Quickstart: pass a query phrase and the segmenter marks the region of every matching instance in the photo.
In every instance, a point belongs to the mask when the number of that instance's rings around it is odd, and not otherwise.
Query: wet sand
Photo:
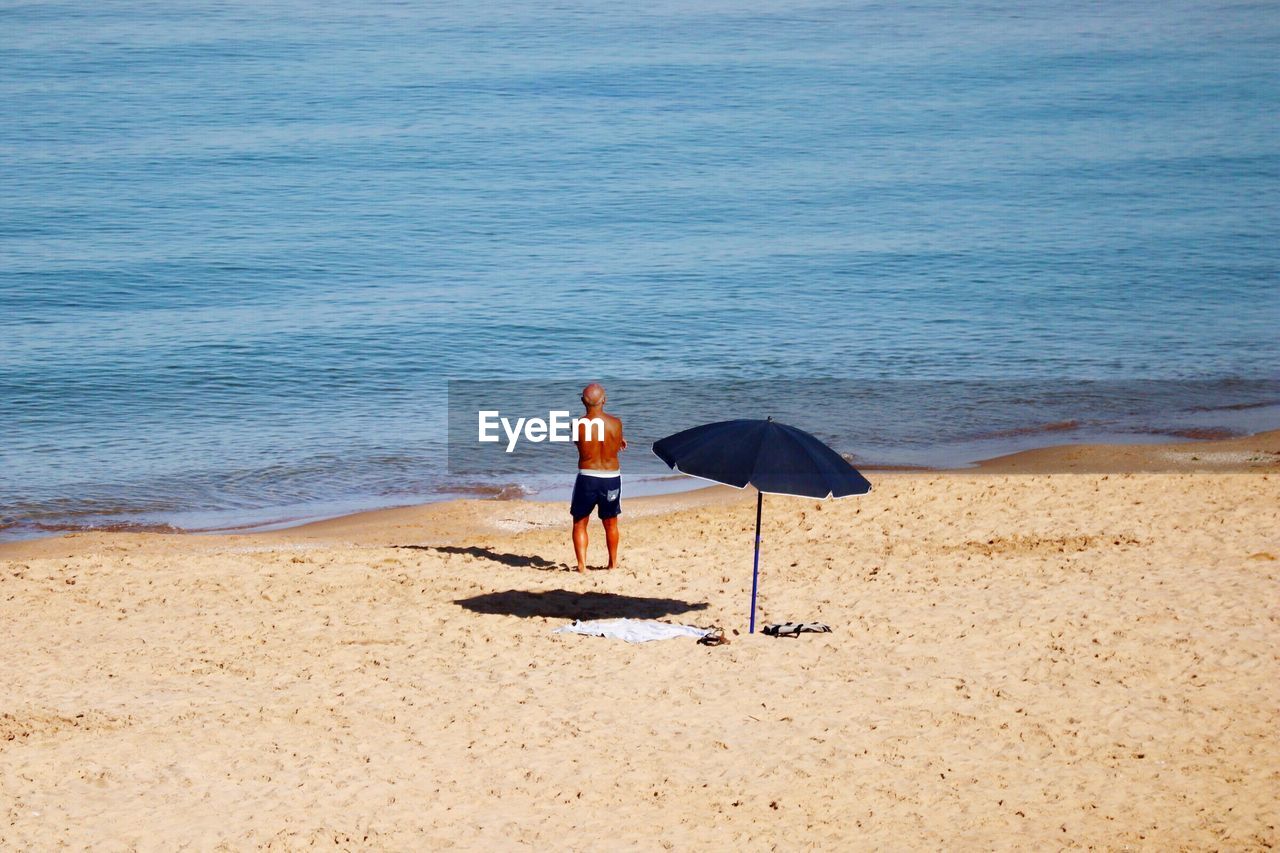
[[[1015,848],[1265,849],[1277,844],[1280,794],[1280,433],[1219,443],[1035,450],[964,472],[872,472],[873,493],[833,503],[766,496],[761,589],[761,621],[824,620],[834,633],[786,640],[745,634],[755,496],[722,488],[626,502],[622,569],[572,572],[565,506],[527,501],[466,501],[368,513],[270,533],[217,536],[88,533],[0,546],[0,628],[7,664],[0,672],[0,848],[146,849],[334,846],[372,849]],[[732,643],[712,649],[680,640],[638,645],[550,632],[571,619],[618,616],[726,627]],[[591,563],[603,566],[603,540],[593,527]]]

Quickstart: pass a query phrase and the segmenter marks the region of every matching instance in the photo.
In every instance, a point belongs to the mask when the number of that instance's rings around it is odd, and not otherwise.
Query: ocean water
[[[878,383],[901,392],[889,406],[840,401],[847,416],[817,418],[832,445],[865,461],[958,463],[1018,441],[1227,433],[1280,425],[1280,346],[1280,16],[1271,2],[762,2],[452,4],[126,1],[0,3],[0,537],[101,524],[211,525],[270,521],[521,485],[508,470],[462,479],[446,467],[448,380],[679,380],[672,393],[696,401],[699,387],[732,388],[742,409],[793,379]],[[670,419],[651,402],[622,412],[647,435],[698,412],[692,404]],[[1056,411],[1063,398],[1079,402],[1083,416]],[[983,386],[989,395],[936,393]]]

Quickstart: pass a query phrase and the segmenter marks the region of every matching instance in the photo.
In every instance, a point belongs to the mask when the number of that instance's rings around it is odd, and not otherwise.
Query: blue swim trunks
[[[575,481],[571,502],[570,512],[575,521],[588,516],[597,508],[599,519],[611,519],[620,515],[621,476],[603,477],[580,473]]]

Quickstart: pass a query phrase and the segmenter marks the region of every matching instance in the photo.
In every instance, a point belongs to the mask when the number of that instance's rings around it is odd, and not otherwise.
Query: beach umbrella
[[[764,493],[823,499],[863,494],[870,492],[871,484],[840,455],[810,433],[769,419],[730,420],[701,425],[663,438],[654,443],[653,452],[674,471],[741,489],[751,484],[758,490],[749,633],[754,633],[758,584],[761,521]]]

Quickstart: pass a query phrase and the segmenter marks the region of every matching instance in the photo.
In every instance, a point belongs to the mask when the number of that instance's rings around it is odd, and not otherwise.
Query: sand
[[[264,535],[81,534],[0,548],[0,847],[127,849],[606,849],[1268,849],[1280,842],[1280,595],[1280,469],[1264,447],[1229,468],[1078,473],[1044,469],[874,473],[872,494],[835,503],[766,496],[761,619],[822,619],[835,632],[786,640],[745,634],[754,496],[722,489],[627,503],[621,570],[572,573],[565,507],[528,501],[473,501],[372,513]],[[684,639],[641,645],[550,632],[573,617],[649,617],[730,629],[731,644],[710,649]],[[595,527],[591,562],[603,565],[602,538]]]

